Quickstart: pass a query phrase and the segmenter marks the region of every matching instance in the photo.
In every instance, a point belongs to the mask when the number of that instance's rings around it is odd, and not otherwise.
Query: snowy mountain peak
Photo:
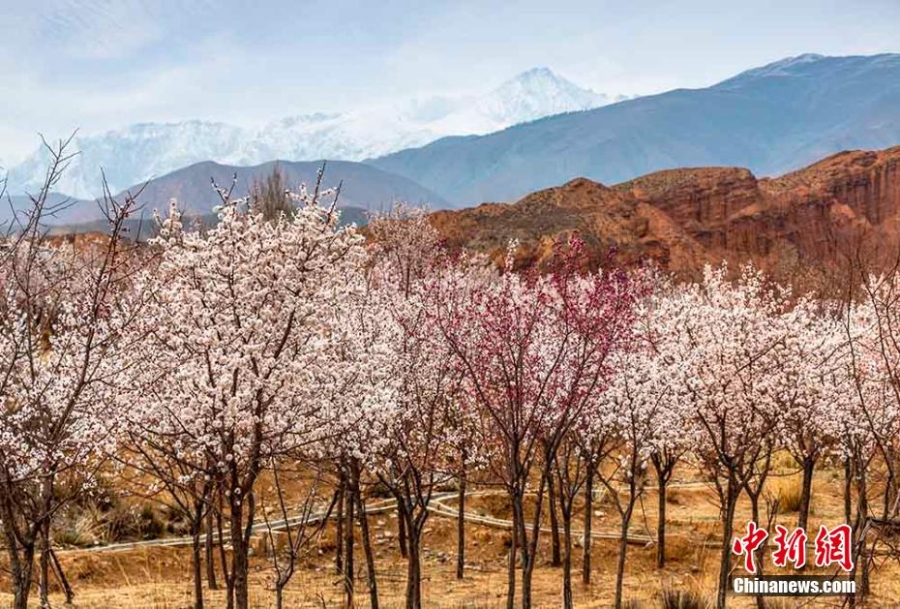
[[[501,85],[501,87],[514,83],[532,84],[539,85],[545,83],[564,83],[574,86],[570,81],[558,75],[549,68],[545,66],[539,66],[524,71],[516,75]]]
[[[342,113],[326,112],[307,113],[279,118],[259,129],[252,130],[223,123],[189,120],[178,123],[141,123],[100,134],[77,136],[72,148],[80,152],[58,185],[59,191],[78,198],[93,198],[101,192],[100,169],[104,170],[114,192],[200,161],[210,160],[233,165],[256,165],[275,159],[299,161],[322,159],[357,161],[385,155],[403,149],[423,146],[443,136],[485,134],[554,114],[595,108],[619,100],[581,88],[545,67],[536,67],[520,73],[484,95],[455,98],[433,97],[410,100],[393,105],[362,108]],[[38,188],[44,176],[46,153],[40,149],[10,171],[10,189],[13,194]]]
[[[317,113],[298,115],[286,117],[276,121],[272,124],[279,124],[288,127],[304,124],[319,124],[338,119],[342,116],[338,113],[329,113],[317,112]]]
[[[518,85],[538,92],[542,89],[555,88],[579,91],[587,91],[568,79],[558,74],[548,67],[544,66],[539,66],[524,71],[514,76],[500,85],[499,89],[513,85]]]
[[[493,119],[510,125],[534,120],[549,115],[572,111],[590,109],[610,103],[609,97],[579,87],[570,81],[556,74],[547,67],[536,67],[521,73],[504,83],[479,102],[482,111]]]

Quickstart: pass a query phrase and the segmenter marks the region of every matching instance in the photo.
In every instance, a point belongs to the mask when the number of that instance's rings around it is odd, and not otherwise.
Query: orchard
[[[733,543],[747,527],[735,517],[739,502],[748,501],[752,521],[776,534],[775,524],[808,529],[816,474],[825,467],[841,473],[843,522],[850,526],[847,565],[859,588],[851,604],[865,599],[876,565],[887,552],[900,506],[900,272],[856,273],[841,296],[825,298],[778,285],[756,268],[707,267],[697,281],[677,280],[654,268],[622,269],[613,260],[589,271],[578,235],[560,244],[546,268],[516,268],[514,240],[499,267],[477,253],[447,250],[423,211],[403,205],[372,219],[365,229],[340,225],[336,190],[291,193],[289,207],[272,210],[222,189],[217,225],[206,229],[189,224],[176,201],[156,219],[157,235],[147,243],[135,242],[124,228],[135,203],[105,200],[110,231],[95,247],[79,249],[52,239],[42,230],[57,165],[45,189],[8,235],[0,257],[0,510],[5,578],[16,608],[48,605],[52,574],[65,579],[54,551],[59,516],[103,486],[152,500],[182,515],[190,540],[193,607],[204,607],[204,589],[224,586],[228,608],[248,609],[253,538],[269,538],[268,567],[277,605],[318,538],[335,528],[331,562],[345,604],[379,606],[378,561],[369,528],[372,510],[386,506],[397,515],[399,551],[406,563],[403,597],[408,608],[424,607],[422,583],[428,576],[422,543],[437,497],[453,496],[458,504],[456,577],[466,578],[467,490],[476,485],[496,491],[511,508],[504,605],[534,607],[533,576],[549,536],[558,573],[559,604],[572,608],[574,586],[610,586],[615,607],[624,607],[633,520],[651,490],[658,499],[652,541],[657,569],[667,565],[667,490],[676,472],[694,472],[712,491],[718,514],[715,603],[720,608],[732,600],[730,579],[744,564]],[[601,492],[615,516],[616,561],[607,565],[591,561],[595,505]],[[788,459],[802,477],[795,523],[768,490],[776,461]],[[762,544],[748,551],[759,574],[773,569]],[[364,563],[364,586],[355,576]]]

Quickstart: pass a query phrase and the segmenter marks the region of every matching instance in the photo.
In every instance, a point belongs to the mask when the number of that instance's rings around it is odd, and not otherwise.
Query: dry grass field
[[[634,544],[629,547],[624,595],[632,607],[662,607],[665,591],[683,591],[703,605],[713,599],[718,556],[718,510],[712,490],[697,481],[676,480],[668,498],[668,563],[662,571],[655,567],[655,549],[652,544]],[[75,607],[125,607],[129,609],[176,609],[192,607],[188,548],[150,547],[128,551],[104,552],[75,549],[60,551],[60,560],[76,592]],[[424,582],[423,593],[426,607],[504,607],[506,584],[506,557],[510,536],[504,529],[471,522],[467,525],[467,571],[464,580],[455,580],[455,521],[432,514],[423,537]],[[342,581],[333,568],[334,531],[329,527],[309,550],[286,592],[286,607],[335,607],[343,605]],[[375,551],[381,606],[390,608],[403,606],[405,563],[397,549],[397,520],[393,512],[369,515]],[[577,607],[606,607],[612,603],[617,541],[605,538],[594,541],[593,584],[587,588],[580,584],[581,547],[575,547],[575,601]],[[842,521],[841,478],[838,471],[820,471],[815,481],[810,531],[817,529],[820,522],[834,524]],[[535,574],[535,599],[539,607],[558,607],[561,587],[561,568],[550,566],[550,536],[544,533],[539,564]],[[880,561],[872,576],[873,591],[868,607],[900,607],[900,569],[894,561]],[[271,574],[263,538],[258,538],[253,553],[251,604],[255,607],[274,607],[274,593],[269,583]],[[509,517],[505,498],[494,491],[482,491],[469,497],[468,512],[474,516]],[[654,534],[657,494],[649,489],[638,504],[631,531],[635,536]],[[800,479],[787,466],[777,469],[769,485],[770,492],[779,493],[787,504]],[[595,505],[595,531],[614,534],[619,524],[615,509],[601,497]],[[767,605],[774,607],[840,607],[839,597],[803,601],[782,598]],[[369,606],[362,549],[357,547],[357,605]],[[750,515],[746,499],[740,506],[735,526],[742,530]],[[222,591],[207,591],[208,607],[225,606]],[[790,527],[795,526],[796,513],[786,509],[776,520]],[[755,606],[750,597],[730,597],[729,606]],[[63,598],[57,589],[52,597],[55,604],[62,606]],[[791,574],[790,570],[778,570],[778,574]],[[0,593],[0,603],[8,600]],[[580,532],[580,519],[574,527]],[[768,561],[767,572],[774,572]]]

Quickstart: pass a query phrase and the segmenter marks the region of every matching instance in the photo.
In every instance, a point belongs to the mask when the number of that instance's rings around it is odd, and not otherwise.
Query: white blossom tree
[[[677,291],[670,279],[650,270],[645,280],[654,288],[640,303],[637,316],[637,332],[644,342],[632,356],[640,369],[627,374],[648,379],[641,386],[648,394],[641,399],[654,406],[645,411],[648,418],[647,435],[644,440],[649,451],[649,459],[656,473],[657,493],[657,567],[663,568],[666,557],[666,511],[668,486],[676,466],[691,449],[689,430],[693,416],[689,385],[690,376],[697,365],[696,353],[676,342],[670,346],[666,341],[678,337],[680,329],[678,325],[685,314],[684,308],[691,301],[672,296]]]
[[[715,270],[706,267],[702,283],[680,287],[673,295],[675,308],[681,313],[673,327],[674,332],[663,344],[663,348],[676,358],[689,358],[695,363],[688,376],[687,387],[692,406],[690,440],[700,464],[714,485],[720,504],[723,531],[716,606],[724,607],[731,564],[731,540],[738,497],[755,476],[759,475],[759,461],[771,452],[772,446],[769,442],[776,424],[777,410],[772,399],[771,374],[785,338],[774,318],[789,307],[789,294],[776,286],[768,286],[761,272],[749,267],[744,268],[739,279],[733,283],[728,280],[726,266]]]
[[[0,255],[0,474],[0,519],[13,582],[14,606],[24,608],[28,603],[36,551],[40,558],[39,583],[41,606],[48,606],[52,524],[60,509],[93,487],[113,437],[103,405],[108,396],[111,379],[128,366],[122,335],[134,319],[136,308],[131,295],[131,263],[124,224],[135,205],[130,198],[120,204],[107,195],[100,204],[109,223],[110,233],[88,243],[50,240],[45,223],[56,212],[48,197],[69,160],[65,141],[54,148],[47,146],[53,158],[42,190],[31,198],[30,208],[16,215]]]
[[[801,497],[797,527],[807,529],[815,468],[822,459],[834,453],[840,430],[835,414],[840,412],[846,402],[853,399],[846,361],[847,340],[838,316],[839,312],[829,305],[804,296],[778,320],[783,325],[785,338],[772,378],[775,383],[773,396],[780,411],[776,433],[779,445],[790,453],[802,470]]]
[[[372,466],[379,479],[390,491],[397,502],[401,531],[401,550],[407,561],[406,607],[410,609],[421,608],[421,536],[428,518],[431,500],[438,487],[446,484],[458,475],[457,449],[466,445],[461,435],[466,414],[461,407],[461,374],[450,349],[425,311],[426,302],[424,290],[445,254],[438,235],[421,209],[397,206],[384,216],[375,218],[368,230],[374,235],[371,281],[383,306],[381,315],[394,322],[398,331],[392,336],[392,373],[399,383],[398,406],[386,424],[383,435],[389,442],[373,455]]]
[[[135,383],[135,391],[123,396],[119,410],[126,424],[172,444],[185,463],[204,464],[186,476],[209,476],[208,463],[227,505],[232,552],[228,599],[240,609],[248,607],[248,544],[256,509],[254,487],[266,463],[321,440],[336,430],[334,405],[323,396],[321,380],[329,377],[329,356],[341,333],[333,325],[330,314],[365,288],[361,270],[366,258],[361,238],[353,228],[338,229],[337,214],[301,192],[297,213],[268,220],[255,211],[241,212],[240,201],[224,200],[218,225],[204,233],[183,230],[178,213],[165,219],[156,247],[160,248],[160,265],[143,278],[148,295],[140,332],[148,338],[141,343],[147,362]]]

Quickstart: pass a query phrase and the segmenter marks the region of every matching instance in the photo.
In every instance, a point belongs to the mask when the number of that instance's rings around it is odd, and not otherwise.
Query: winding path
[[[81,548],[62,549],[55,551],[59,555],[108,552],[121,552],[152,547],[183,547],[192,545],[192,536],[182,536],[138,541],[124,542]],[[435,516],[455,519],[458,515],[457,509],[447,504],[449,500],[457,499],[457,492],[445,492],[433,494],[428,510]],[[467,510],[463,515],[466,522],[498,529],[511,530],[513,521],[473,513]],[[277,531],[300,524],[303,517],[298,516],[271,522],[258,521],[251,527],[254,534],[264,533],[268,530]],[[366,514],[376,514],[388,512],[395,508],[396,502],[391,498],[366,505]],[[656,542],[655,536],[641,534],[628,534],[628,544],[645,546]],[[706,484],[702,482],[671,483],[668,489],[686,489],[707,488]],[[618,540],[621,534],[612,532],[592,531],[591,539],[607,539]],[[505,491],[493,491],[487,490],[467,494],[468,498],[474,497],[505,494]],[[326,512],[317,512],[308,517],[306,524],[319,523],[326,516]],[[583,538],[584,530],[575,530],[572,535],[576,538]],[[548,527],[541,527],[541,532],[548,533],[552,530]],[[645,490],[653,490],[653,486]],[[227,529],[222,533],[227,535]]]

